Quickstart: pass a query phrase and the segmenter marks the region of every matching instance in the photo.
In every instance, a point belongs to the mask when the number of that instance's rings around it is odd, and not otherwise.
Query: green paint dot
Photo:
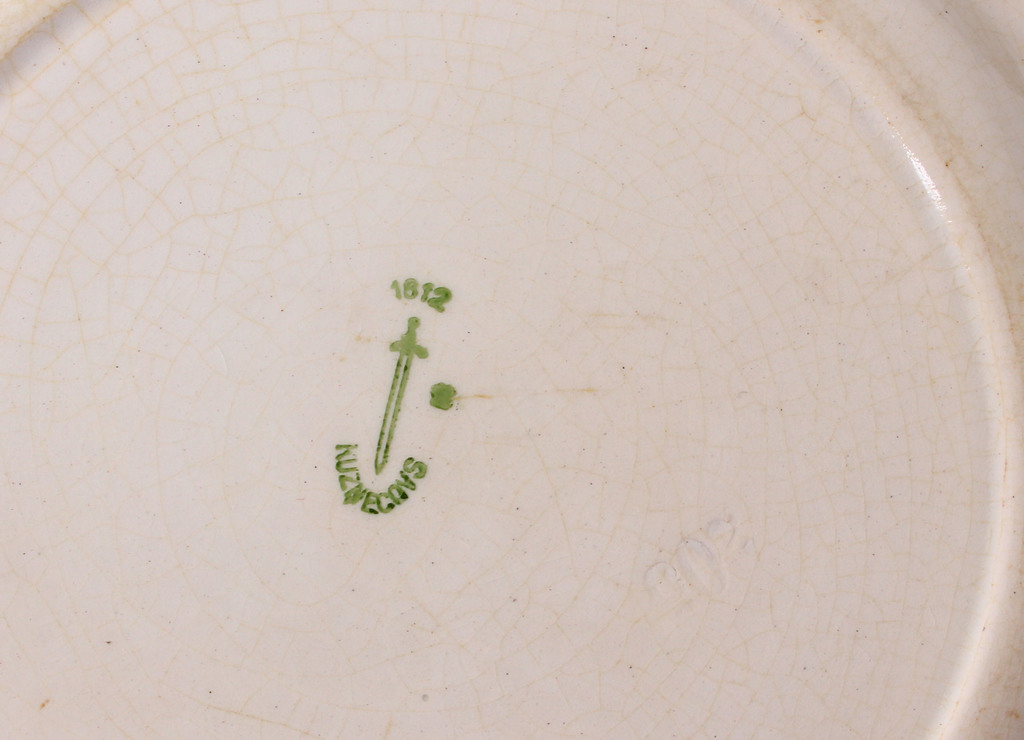
[[[448,383],[437,383],[432,386],[430,392],[430,405],[441,410],[447,410],[452,407],[456,389]]]

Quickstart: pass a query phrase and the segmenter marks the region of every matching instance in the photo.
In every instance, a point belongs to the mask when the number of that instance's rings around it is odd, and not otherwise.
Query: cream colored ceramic
[[[8,738],[989,738],[1021,736],[1021,348],[1024,74],[1024,12],[1010,3],[663,1],[559,4],[222,0],[80,0],[44,18],[56,3],[4,5],[7,51],[0,68],[0,614],[0,716]]]

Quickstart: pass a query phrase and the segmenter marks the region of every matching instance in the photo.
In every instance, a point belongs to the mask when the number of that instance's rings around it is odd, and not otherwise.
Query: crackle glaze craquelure
[[[1022,663],[1019,326],[1022,298],[1022,13],[1008,4],[719,0],[558,4],[326,0],[53,0],[0,6],[0,597],[0,721],[15,738],[83,738],[986,738],[1019,736]]]

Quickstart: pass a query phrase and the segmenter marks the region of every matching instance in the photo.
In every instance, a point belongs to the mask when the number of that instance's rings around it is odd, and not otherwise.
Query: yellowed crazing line
[[[44,19],[66,3],[66,0],[0,0],[0,55],[6,56],[20,40]]]

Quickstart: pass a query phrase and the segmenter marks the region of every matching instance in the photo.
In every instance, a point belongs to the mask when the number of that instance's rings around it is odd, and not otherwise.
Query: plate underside
[[[828,41],[755,4],[718,2],[593,4],[559,12],[522,4],[375,9],[346,2],[139,2],[69,5],[16,47],[0,65],[0,345],[2,498],[0,712],[21,737],[234,737],[939,737],[971,673],[989,598],[1008,467],[999,334],[982,265],[958,224],[971,221],[935,178],[928,145],[894,128],[875,99],[828,60]],[[388,508],[386,494],[413,460],[425,473]],[[359,475],[368,498],[355,498],[341,450]]]

